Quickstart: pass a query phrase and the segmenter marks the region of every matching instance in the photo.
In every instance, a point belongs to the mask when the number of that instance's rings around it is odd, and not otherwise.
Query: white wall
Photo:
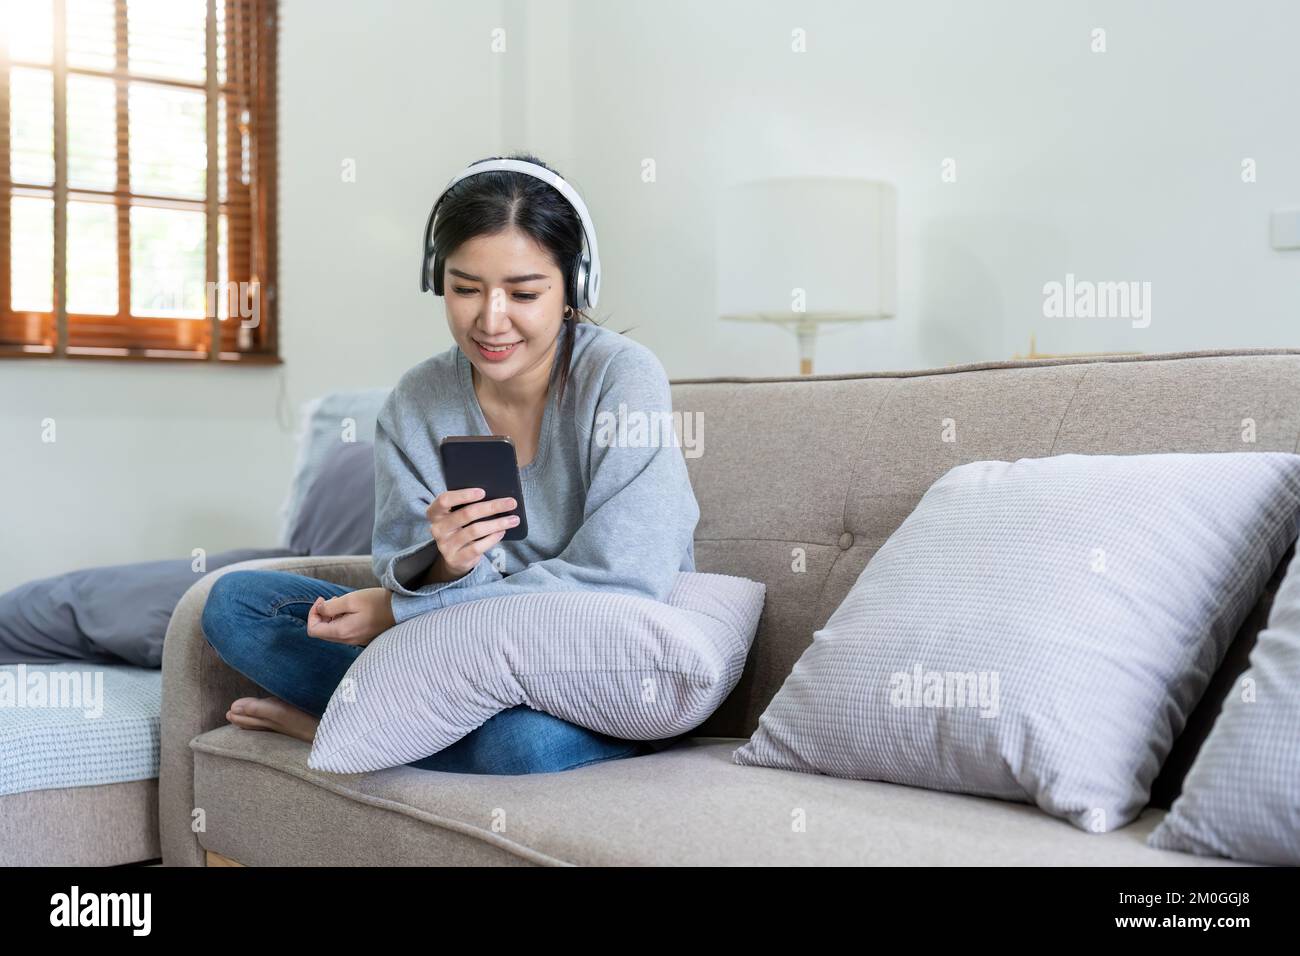
[[[792,337],[715,320],[712,313],[713,201],[722,183],[774,175],[856,175],[888,179],[898,188],[898,319],[835,332],[819,351],[817,371],[834,372],[1010,358],[1036,331],[1038,351],[1168,350],[1300,344],[1300,252],[1275,252],[1268,244],[1268,212],[1275,206],[1300,204],[1300,60],[1300,5],[1281,1],[1232,5],[1204,2],[1083,3],[1001,2],[690,2],[675,0],[645,4],[574,0],[575,47],[585,76],[587,128],[574,134],[581,166],[571,175],[586,188],[601,225],[609,305],[643,328],[675,375],[790,374],[796,367]],[[1095,280],[1150,280],[1153,321],[1143,330],[1123,320],[1044,319],[1042,286],[1069,273]],[[658,183],[640,183],[641,158],[656,159]],[[939,167],[946,156],[957,160],[957,182],[943,184]],[[1090,53],[1092,28],[1106,29],[1107,53]],[[1241,182],[1242,158],[1257,160],[1258,182]],[[794,28],[807,31],[807,53],[789,51]],[[792,223],[791,242],[813,225]]]
[[[281,369],[222,369],[38,360],[0,362],[0,495],[9,503],[0,535],[0,588],[69,568],[276,543],[276,516],[292,463],[297,404],[329,388],[389,385],[411,364],[450,345],[440,302],[416,291],[418,236],[432,198],[458,168],[481,156],[528,148],[559,169],[583,192],[598,224],[605,274],[598,316],[655,349],[671,376],[790,374],[796,368],[794,338],[713,318],[713,202],[722,184],[770,175],[820,174],[883,177],[898,187],[898,318],[824,336],[818,372],[898,368],[1011,357],[1036,332],[1039,351],[1143,350],[1300,344],[1300,254],[1268,248],[1269,209],[1300,204],[1299,58],[1300,6],[1279,0],[1232,7],[1209,3],[867,2],[508,0],[481,2],[285,0],[281,36]],[[1143,330],[1124,320],[1042,318],[1042,285],[1070,272],[1083,279],[1151,281],[1152,323]],[[59,442],[40,443],[39,421],[57,419]],[[1089,52],[1092,28],[1106,29],[1107,53]],[[1256,159],[1258,182],[1240,182],[1242,158]],[[957,160],[957,183],[940,182],[943,158]],[[807,31],[807,53],[790,52],[792,29]],[[505,28],[506,53],[490,52],[491,30]],[[656,160],[657,182],[641,182],[642,159]],[[341,163],[356,159],[357,182],[342,182]],[[812,227],[789,223],[792,242]]]

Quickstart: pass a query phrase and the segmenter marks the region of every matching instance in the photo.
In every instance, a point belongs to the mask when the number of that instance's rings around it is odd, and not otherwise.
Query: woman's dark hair
[[[559,378],[557,404],[563,397],[570,370],[576,323],[584,321],[600,324],[577,308],[572,298],[577,270],[583,246],[583,227],[578,213],[555,188],[538,178],[514,171],[494,170],[466,178],[447,191],[440,205],[432,239],[440,260],[435,268],[444,269],[446,258],[465,242],[477,237],[495,235],[516,227],[533,239],[547,252],[559,269],[564,280],[564,297],[566,305],[574,307],[572,316],[564,320],[550,379]],[[523,160],[559,173],[536,157],[524,152],[510,156],[488,158]]]

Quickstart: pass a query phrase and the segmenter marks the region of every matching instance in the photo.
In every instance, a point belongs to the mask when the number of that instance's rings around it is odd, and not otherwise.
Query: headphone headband
[[[578,214],[583,230],[586,250],[580,257],[572,291],[574,309],[589,309],[598,303],[600,268],[595,229],[585,203],[575,189],[562,178],[549,169],[527,161],[511,159],[493,159],[474,163],[453,177],[436,200],[427,220],[424,233],[422,269],[420,284],[421,291],[430,291],[430,265],[438,263],[439,257],[431,242],[437,212],[447,192],[461,180],[481,173],[500,170],[523,173],[548,183],[566,199]],[[439,267],[433,277],[432,291],[437,295],[443,295],[441,269]]]

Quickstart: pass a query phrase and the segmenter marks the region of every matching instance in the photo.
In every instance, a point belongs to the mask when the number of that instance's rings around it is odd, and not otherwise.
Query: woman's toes
[[[251,729],[281,730],[280,721],[282,702],[275,698],[242,697],[233,702],[227,715],[227,719],[238,726]]]
[[[278,708],[273,705],[279,702],[274,698],[245,698],[238,702],[242,704],[242,710],[238,711],[248,716],[264,720],[274,720],[278,715]]]
[[[262,729],[273,730],[309,742],[313,740],[319,719],[276,697],[259,698],[248,697],[235,700],[226,718],[238,726],[248,729]]]
[[[246,714],[237,713],[232,710],[227,712],[226,719],[231,723],[242,728],[258,730],[263,729],[268,729],[272,730],[277,729],[269,721]]]

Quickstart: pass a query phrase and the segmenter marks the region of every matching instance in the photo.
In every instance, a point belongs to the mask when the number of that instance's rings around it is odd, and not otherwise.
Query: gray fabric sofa
[[[991,363],[895,373],[674,380],[675,409],[702,415],[704,455],[686,458],[702,514],[695,538],[697,569],[746,576],[768,586],[764,616],[741,683],[696,735],[662,752],[553,774],[503,777],[436,773],[403,767],[368,774],[332,775],[307,769],[308,745],[279,735],[236,729],[223,719],[230,700],[259,689],[224,665],[207,646],[198,624],[206,595],[216,577],[235,568],[278,568],[358,587],[377,586],[367,557],[270,559],[241,563],[208,575],[187,592],[171,621],[165,644],[160,798],[161,844],[166,865],[197,865],[229,859],[243,864],[993,864],[1214,865],[1228,862],[1148,849],[1143,841],[1165,812],[1152,805],[1135,823],[1109,834],[1088,834],[1029,805],[886,784],[735,765],[730,755],[750,733],[791,668],[873,555],[937,477],[962,462],[1062,454],[1300,450],[1300,349],[1231,351]],[[957,441],[941,441],[944,419],[956,421]],[[794,548],[806,551],[806,570],[791,571]],[[1254,421],[1254,443],[1243,440],[1246,419]]]

